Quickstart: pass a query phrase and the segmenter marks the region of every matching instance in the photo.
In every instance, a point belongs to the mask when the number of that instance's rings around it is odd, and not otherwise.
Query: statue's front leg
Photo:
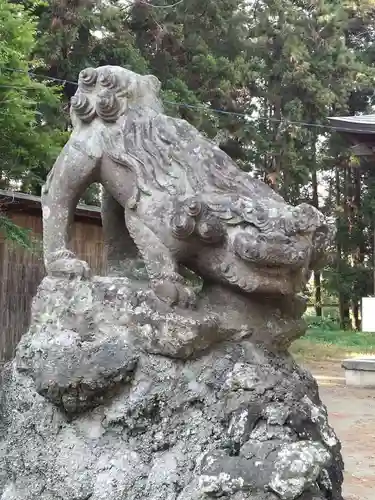
[[[43,232],[44,260],[48,274],[57,275],[74,275],[89,276],[89,267],[87,263],[76,258],[73,252],[68,248],[70,237],[70,232],[74,219],[74,212],[80,197],[88,186],[95,180],[96,169],[99,159],[88,156],[84,151],[78,150],[71,138],[63,149],[55,163],[46,183],[42,188]]]
[[[196,298],[193,289],[187,286],[184,279],[178,272],[178,264],[172,251],[163,244],[158,237],[142,220],[133,210],[125,209],[125,217],[127,228],[137,247],[144,261],[153,290],[159,299],[171,305],[178,305],[184,307],[194,306]]]

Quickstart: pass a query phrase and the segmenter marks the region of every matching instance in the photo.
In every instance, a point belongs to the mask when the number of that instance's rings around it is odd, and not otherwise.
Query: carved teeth
[[[245,289],[244,290],[248,292],[254,292],[252,291],[256,290],[257,286],[252,285],[254,284],[248,283],[247,284],[247,285]]]
[[[239,287],[243,289],[246,289],[247,283],[247,282],[245,278],[241,278],[238,283]]]
[[[247,279],[243,277],[239,278],[237,274],[236,269],[228,263],[225,262],[221,264],[220,269],[223,274],[228,282],[233,285],[236,285],[243,290],[247,292],[252,292],[256,288],[252,282],[249,283]]]
[[[227,263],[225,262],[221,264],[220,268],[221,272],[225,274],[229,271],[230,267],[231,266]]]
[[[237,284],[238,282],[238,278],[236,276],[232,276],[232,277],[227,276],[227,280],[232,284]]]

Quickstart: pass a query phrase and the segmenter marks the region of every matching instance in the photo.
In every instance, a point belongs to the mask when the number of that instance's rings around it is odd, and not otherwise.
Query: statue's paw
[[[74,258],[62,258],[52,262],[48,267],[48,273],[53,276],[58,277],[78,277],[89,278],[91,273],[89,266],[85,261]]]
[[[195,307],[197,298],[195,293],[192,289],[187,286],[180,283],[176,283],[175,285],[177,290],[178,298],[178,302],[176,303],[182,307],[188,308],[192,308]]]
[[[155,293],[159,299],[171,306],[178,306],[186,308],[190,307],[194,307],[196,302],[196,295],[194,291],[182,283],[178,282],[174,282],[167,280],[163,280],[154,284],[153,288]]]

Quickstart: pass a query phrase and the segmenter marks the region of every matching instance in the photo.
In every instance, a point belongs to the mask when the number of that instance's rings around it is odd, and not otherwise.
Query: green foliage
[[[336,360],[340,362],[347,357],[352,357],[356,355],[375,354],[375,335],[371,334],[363,334],[351,331],[315,329],[308,331],[304,337],[296,340],[292,345],[290,349],[291,353],[298,359],[303,361],[312,360],[318,361],[327,360]]]
[[[340,327],[338,319],[336,316],[329,315],[320,317],[314,316],[306,316],[305,318],[309,329],[313,330],[336,331],[340,330]]]
[[[36,31],[36,24],[22,6],[11,4],[5,0],[0,0],[0,30],[1,34],[0,43],[0,155],[1,160],[0,171],[0,184],[2,188],[6,187],[13,181],[21,182],[26,185],[41,181],[40,177],[40,167],[50,165],[62,144],[61,138],[62,132],[48,121],[48,116],[59,104],[57,93],[42,83],[33,81],[27,73],[33,48]]]
[[[10,219],[6,216],[0,213],[0,231],[5,238],[9,241],[28,250],[32,249],[33,244],[31,235],[29,230],[22,228],[18,226]]]
[[[348,97],[353,88],[360,85],[359,73],[366,70],[353,52],[345,44],[344,32],[346,25],[345,12],[342,6],[328,0],[301,4],[291,1],[268,0],[256,3],[253,12],[253,21],[250,25],[248,56],[251,63],[252,86],[260,103],[260,112],[271,121],[260,124],[254,140],[253,161],[258,165],[262,165],[261,170],[278,174],[280,191],[288,199],[296,204],[303,197],[313,197],[309,190],[301,191],[301,187],[308,187],[312,172],[320,168],[319,163],[325,155],[325,143],[317,144],[318,136],[325,133],[325,129],[287,125],[288,121],[298,121],[324,125],[331,112],[346,111]],[[278,123],[280,119],[285,121],[284,127]]]
[[[166,100],[173,102],[184,102],[187,106],[172,106],[167,102],[167,110],[186,119],[213,138],[225,130],[227,134],[232,135],[241,128],[241,119],[210,113],[211,107],[228,111],[242,111],[246,108],[238,101],[238,94],[244,88],[248,66],[243,56],[244,43],[246,34],[245,25],[247,17],[244,12],[245,1],[239,0],[208,0],[204,2],[197,0],[183,2],[172,9],[156,9],[136,1],[130,11],[130,27],[135,36],[136,44],[143,57],[148,63],[149,70],[162,81]],[[194,110],[188,106],[196,106]]]
[[[129,67],[135,71],[142,73],[147,72],[147,64],[134,44],[134,36],[128,26],[128,15],[121,2],[114,0],[103,2],[92,0],[79,0],[72,2],[65,0],[52,0],[48,2],[29,0],[30,8],[38,20],[37,30],[38,40],[34,49],[33,55],[43,62],[43,68],[39,68],[41,74],[68,82],[63,85],[64,98],[65,102],[76,92],[76,86],[70,82],[77,81],[79,72],[86,67],[107,64],[117,64]],[[66,125],[69,120],[66,116]]]

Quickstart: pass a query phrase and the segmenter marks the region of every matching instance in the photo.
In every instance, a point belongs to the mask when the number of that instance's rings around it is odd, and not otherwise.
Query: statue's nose
[[[280,222],[284,230],[287,235],[308,234],[315,234],[315,232],[322,230],[326,225],[323,214],[313,206],[305,203],[303,203],[295,207],[282,218]]]

